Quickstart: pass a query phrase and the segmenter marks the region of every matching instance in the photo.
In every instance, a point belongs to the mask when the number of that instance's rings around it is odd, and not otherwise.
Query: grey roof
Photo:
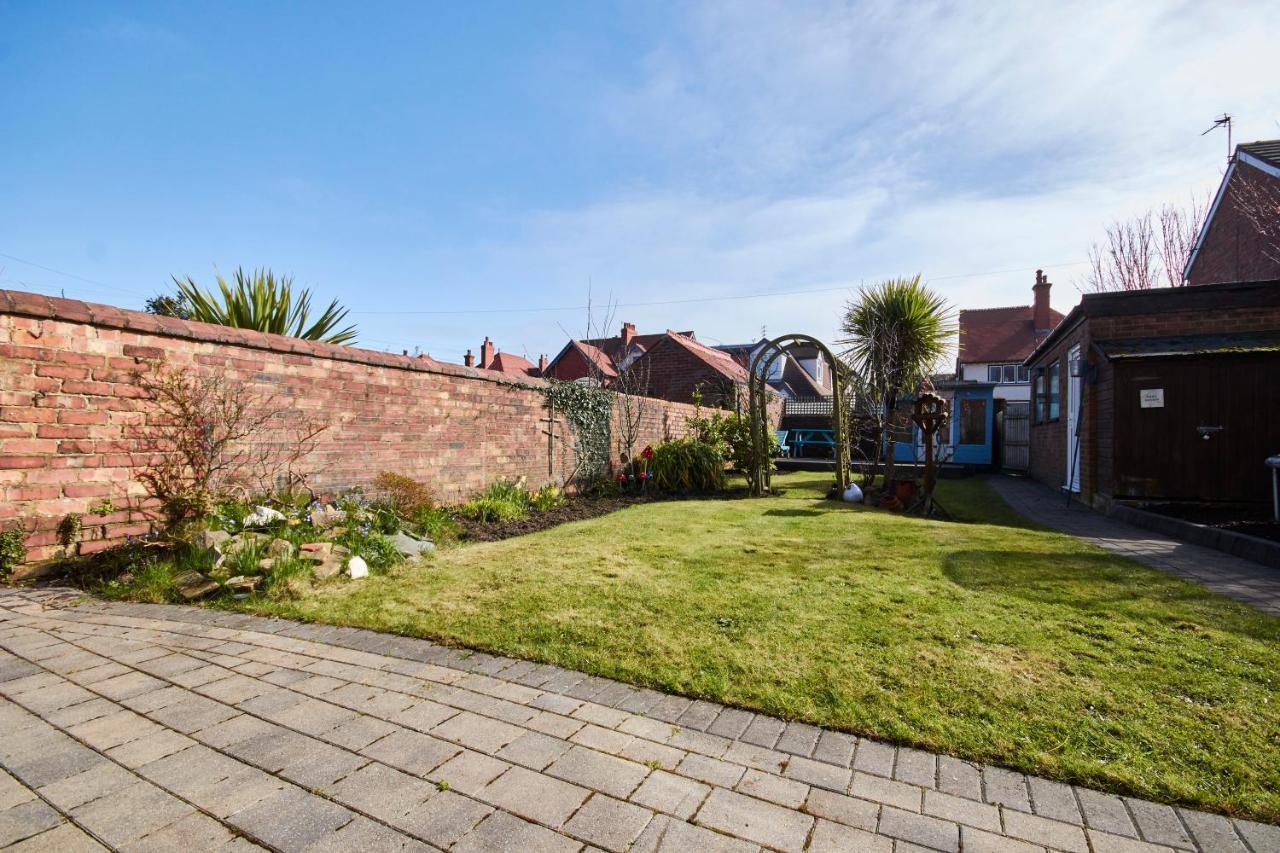
[[[1162,356],[1259,352],[1280,352],[1280,331],[1131,338],[1098,341],[1097,345],[1109,358],[1116,359],[1157,357]]]
[[[1267,140],[1241,144],[1237,146],[1239,151],[1243,151],[1280,169],[1280,140]]]

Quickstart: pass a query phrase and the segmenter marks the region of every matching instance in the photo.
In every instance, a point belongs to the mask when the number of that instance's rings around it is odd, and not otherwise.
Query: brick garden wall
[[[542,379],[515,380],[499,373],[437,362],[161,317],[111,307],[0,290],[0,530],[21,525],[32,561],[62,555],[55,528],[68,513],[83,513],[79,552],[89,553],[152,528],[134,472],[150,407],[138,386],[136,373],[163,365],[221,377],[268,401],[271,407],[303,413],[328,424],[303,466],[314,489],[324,492],[370,483],[380,470],[391,470],[426,482],[443,501],[463,500],[499,477],[527,477],[532,486],[561,481],[572,470],[571,434],[562,426],[566,440],[557,442],[549,464]],[[649,406],[640,445],[685,436],[693,406],[654,400]],[[114,504],[112,512],[92,514],[105,498]]]

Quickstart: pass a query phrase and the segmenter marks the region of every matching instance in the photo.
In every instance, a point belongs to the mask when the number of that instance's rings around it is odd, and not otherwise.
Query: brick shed
[[[1083,501],[1103,508],[1114,499],[1155,499],[1258,502],[1269,500],[1270,486],[1263,459],[1280,451],[1280,280],[1086,295],[1026,361],[1032,376],[1031,476],[1055,488],[1070,489]]]

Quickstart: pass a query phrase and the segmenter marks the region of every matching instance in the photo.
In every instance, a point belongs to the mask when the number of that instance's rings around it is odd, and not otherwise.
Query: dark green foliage
[[[549,380],[544,393],[553,410],[563,415],[573,432],[576,466],[572,479],[582,482],[589,482],[605,474],[609,465],[614,394],[610,391],[590,384],[570,381]]]
[[[26,560],[26,549],[23,543],[23,535],[20,529],[11,529],[0,533],[0,578],[8,577],[18,566]]]
[[[717,449],[725,459],[733,463],[734,470],[741,472],[752,470],[754,456],[749,418],[736,412],[717,413],[708,418],[691,418],[689,424],[699,441]],[[780,454],[780,448],[776,434],[770,430],[767,434],[768,449],[767,453],[770,460]]]
[[[720,491],[726,488],[723,456],[717,447],[691,438],[687,438],[662,444],[654,449],[653,457],[649,463],[649,470],[653,477],[653,486],[663,491],[683,493]]]
[[[238,267],[233,276],[233,284],[229,284],[221,275],[216,277],[219,292],[214,294],[197,285],[190,277],[174,280],[179,292],[173,299],[185,302],[191,320],[337,344],[353,344],[356,339],[356,326],[338,327],[349,312],[334,299],[316,321],[311,322],[310,291],[302,288],[295,293],[292,278],[287,276],[276,277],[271,270],[261,269],[249,273]]]
[[[460,525],[441,506],[427,509],[422,509],[409,518],[407,523],[409,531],[416,536],[427,539],[439,546],[457,540],[460,532]]]
[[[146,300],[145,312],[156,315],[173,317],[186,320],[191,318],[190,303],[182,293],[176,294],[159,294]]]

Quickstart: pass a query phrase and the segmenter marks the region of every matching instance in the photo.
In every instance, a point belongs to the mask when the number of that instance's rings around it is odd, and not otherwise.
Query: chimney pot
[[[1042,270],[1036,270],[1036,282],[1033,288],[1034,301],[1033,306],[1033,323],[1035,331],[1046,331],[1052,329],[1052,323],[1049,300],[1051,284]]]
[[[546,373],[549,363],[547,355],[545,353],[540,355],[538,363],[538,370],[540,375],[544,375]]]
[[[479,367],[487,369],[490,368],[493,362],[495,353],[495,347],[487,335],[483,341],[481,346],[480,353]]]
[[[475,358],[471,350],[468,348],[464,357],[464,365],[467,367],[475,367]]]
[[[623,353],[626,352],[635,336],[636,328],[634,324],[630,323],[622,323],[621,336]]]

